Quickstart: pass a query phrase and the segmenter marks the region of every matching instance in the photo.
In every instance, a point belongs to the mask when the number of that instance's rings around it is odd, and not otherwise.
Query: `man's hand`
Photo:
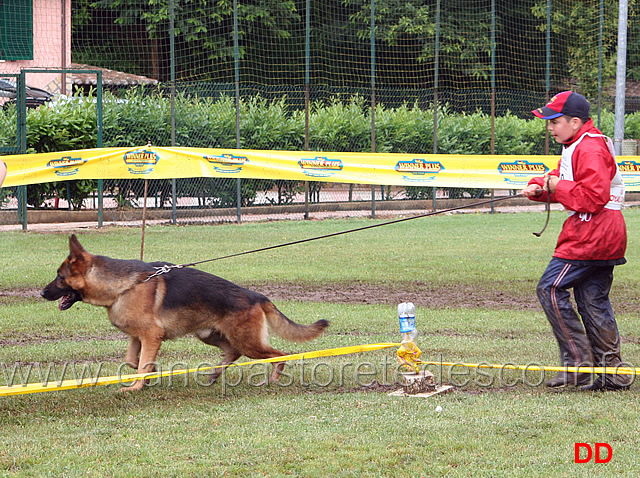
[[[533,197],[538,196],[542,194],[543,190],[539,185],[535,184],[529,184],[528,186],[520,191],[520,194],[525,197]]]
[[[544,186],[542,187],[539,185],[534,183],[530,184],[525,188],[520,191],[520,194],[525,197],[533,197],[541,195],[545,191],[552,194],[555,193],[557,185],[560,180],[560,177],[548,175],[544,177]]]
[[[2,186],[2,184],[6,176],[7,170],[5,163],[0,159],[0,186]]]
[[[545,189],[550,193],[555,193],[557,186],[557,185],[560,180],[560,178],[556,176],[547,176],[546,178],[545,185]]]

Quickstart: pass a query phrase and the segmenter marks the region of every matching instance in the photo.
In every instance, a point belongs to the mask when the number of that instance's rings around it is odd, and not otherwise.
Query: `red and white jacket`
[[[624,185],[615,158],[612,142],[598,130],[591,119],[585,123],[572,140],[564,144],[562,156],[557,168],[548,174],[560,177],[555,191],[551,196],[551,202],[561,203],[569,213],[557,241],[554,257],[570,260],[583,260],[610,261],[624,258],[627,242],[626,225],[621,211],[624,199]],[[533,201],[547,202],[547,192],[539,196],[531,197]],[[543,187],[544,177],[536,177],[529,181]]]

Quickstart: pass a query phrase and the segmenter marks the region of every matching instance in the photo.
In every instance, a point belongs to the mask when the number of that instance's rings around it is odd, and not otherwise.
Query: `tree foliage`
[[[495,79],[502,88],[545,89],[540,59],[546,56],[547,9],[550,4],[552,64],[550,70],[554,88],[577,83],[587,96],[594,96],[599,74],[606,80],[614,77],[617,49],[617,0],[552,1],[544,0],[527,0],[516,2],[505,0],[440,0],[439,23],[437,23],[437,0],[375,0],[375,40],[386,49],[379,54],[393,59],[377,63],[377,78],[382,84],[393,85],[400,67],[406,64],[406,71],[422,71],[418,78],[401,78],[410,87],[432,88],[437,54],[440,88],[461,88],[470,83],[484,89]],[[366,82],[354,68],[362,68],[362,53],[370,49],[371,0],[334,0],[310,1],[311,31],[305,32],[307,0],[238,0],[238,54],[242,63],[241,80],[280,84],[283,77],[295,85],[303,82],[302,68],[305,35],[309,32],[312,60],[326,71],[323,76],[327,81],[347,86],[366,86]],[[73,0],[73,61],[155,77],[163,82],[169,80],[169,38],[170,0]],[[234,78],[234,12],[232,0],[174,0],[176,66],[177,80],[193,79],[232,82]],[[640,26],[635,23],[637,0],[629,0],[629,76],[640,80]],[[599,72],[598,20],[603,11],[602,36],[603,70]],[[277,64],[262,56],[265,45],[278,54]],[[352,45],[346,50],[334,51],[334,45]],[[343,60],[337,67],[332,60],[339,57]],[[440,34],[436,50],[436,30]],[[101,37],[96,42],[95,29]],[[312,75],[319,73],[312,67]]]
[[[566,76],[555,80],[562,83],[576,82],[581,92],[589,97],[596,97],[598,90],[598,78],[611,79],[615,78],[616,65],[618,17],[611,12],[617,12],[619,2],[614,0],[555,3],[548,13],[546,1],[537,1],[531,12],[541,21],[540,30],[546,29],[546,15],[551,14],[551,30],[556,38],[560,38],[567,46],[565,51],[554,49],[554,70]],[[599,72],[600,38],[602,42],[602,70]],[[602,19],[602,28],[594,29],[594,19]]]

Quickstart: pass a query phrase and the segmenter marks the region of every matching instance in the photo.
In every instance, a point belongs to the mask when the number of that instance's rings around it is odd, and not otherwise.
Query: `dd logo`
[[[608,463],[612,458],[612,447],[607,443],[595,443],[594,448],[588,443],[575,443],[575,463],[588,463],[595,456],[595,463]],[[586,457],[581,457],[581,449],[586,449]],[[603,457],[601,451],[603,448],[607,450],[606,456]]]

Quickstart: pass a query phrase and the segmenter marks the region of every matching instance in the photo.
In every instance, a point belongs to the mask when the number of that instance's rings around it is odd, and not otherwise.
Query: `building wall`
[[[42,68],[69,68],[71,63],[71,0],[33,0],[33,25],[34,43],[33,60],[0,61],[0,73],[19,73],[21,69]],[[70,77],[59,73],[28,73],[26,77],[26,83],[31,86],[45,89],[53,93],[71,93],[69,78],[63,80],[63,76]]]

